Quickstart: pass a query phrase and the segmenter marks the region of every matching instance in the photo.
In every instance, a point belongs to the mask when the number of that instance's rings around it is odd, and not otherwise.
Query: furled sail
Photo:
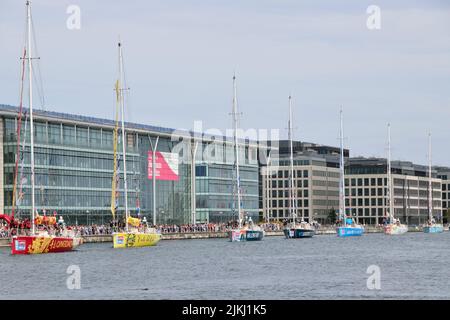
[[[113,159],[113,175],[112,180],[111,203],[111,212],[114,220],[115,218],[115,214],[118,208],[118,198],[119,194],[118,190],[119,184],[119,177],[118,173],[119,165],[119,160],[117,152],[118,136],[118,132],[119,120],[118,120],[120,100],[119,85],[119,80],[117,80],[115,85],[116,95],[116,111],[115,126],[113,134],[113,148],[114,152]]]

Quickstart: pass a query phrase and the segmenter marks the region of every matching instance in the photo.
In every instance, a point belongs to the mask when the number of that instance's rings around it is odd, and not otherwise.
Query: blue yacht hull
[[[346,227],[339,227],[336,229],[338,237],[340,237],[361,236],[364,232],[364,228],[362,228],[356,227],[358,228],[348,226]]]
[[[292,228],[290,229],[284,229],[284,234],[287,239],[296,238],[310,238],[314,236],[315,232],[314,230],[308,229],[296,228]]]
[[[423,232],[426,233],[442,233],[444,230],[443,226],[426,226],[423,228]]]
[[[264,231],[260,230],[232,230],[229,235],[230,237],[230,241],[234,242],[247,241],[259,241],[263,239],[264,235]]]

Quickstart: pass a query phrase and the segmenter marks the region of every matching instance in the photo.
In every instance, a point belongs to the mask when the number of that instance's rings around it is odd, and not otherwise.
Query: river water
[[[222,239],[161,241],[156,247],[124,249],[113,249],[110,243],[82,245],[76,252],[22,256],[11,256],[8,248],[0,248],[0,299],[7,299],[398,299],[450,299],[450,278],[447,273],[450,263],[450,231],[439,234],[409,233],[401,236],[386,236],[382,234],[367,234],[360,237],[341,238],[331,235],[316,236],[310,239],[293,239],[287,240],[282,237],[265,237],[263,241],[235,243]],[[70,265],[79,266],[81,289],[68,289],[66,282],[69,275],[66,271]],[[369,290],[367,286],[368,275],[367,270],[370,265],[378,266],[380,271],[380,290]]]

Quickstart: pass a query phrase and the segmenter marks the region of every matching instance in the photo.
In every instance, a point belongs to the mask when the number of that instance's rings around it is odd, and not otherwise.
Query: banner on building
[[[157,180],[175,181],[179,181],[179,177],[178,166],[179,162],[178,153],[156,152],[155,163],[155,176]],[[152,157],[153,153],[152,151],[148,151],[148,179],[152,179]]]

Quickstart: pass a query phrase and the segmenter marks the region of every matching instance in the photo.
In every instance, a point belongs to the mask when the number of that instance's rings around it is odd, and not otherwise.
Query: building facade
[[[350,158],[345,167],[346,176],[345,181],[346,205],[347,215],[351,214],[360,224],[381,224],[386,216],[388,205],[387,160],[380,158]],[[417,225],[425,223],[428,219],[429,197],[429,188],[428,167],[405,161],[391,161],[393,188],[394,216],[406,224]],[[434,217],[440,217],[442,213],[441,179],[437,177],[437,171],[432,170],[432,208]]]
[[[329,223],[330,215],[337,211],[339,207],[339,148],[332,147],[296,141],[293,143],[294,155],[294,198],[297,217],[306,221],[316,221],[320,223]],[[290,184],[290,156],[289,141],[281,140],[279,144],[278,157],[270,159],[269,165],[261,167],[260,177],[261,183],[260,191],[262,212],[266,221],[280,221],[291,218],[292,196]],[[348,158],[348,150],[344,150],[344,156]]]
[[[213,221],[222,217],[215,212],[232,212],[236,204],[233,194],[233,179],[229,178],[235,161],[224,159],[233,149],[228,141],[211,142],[205,135],[196,136],[189,132],[181,132],[171,129],[131,123],[126,123],[127,176],[128,188],[128,206],[132,215],[146,216],[150,222],[153,216],[153,179],[151,167],[152,145],[159,139],[156,151],[155,214],[157,223],[190,223],[195,210],[196,222]],[[108,223],[111,219],[111,190],[113,170],[113,137],[114,121],[68,114],[36,110],[34,116],[35,164],[35,190],[36,208],[40,214],[57,214],[63,216],[68,224]],[[0,171],[0,211],[10,213],[12,209],[14,176],[16,164],[18,111],[16,107],[0,105]],[[19,217],[29,217],[31,209],[30,156],[29,120],[25,115],[22,120],[20,151],[16,213]],[[258,163],[247,158],[255,153],[255,147],[249,143],[240,145],[242,152],[244,191],[244,207],[257,218],[258,194]],[[188,150],[195,140],[202,150],[213,143],[216,154],[212,158],[204,157],[204,152],[197,153],[195,174],[191,174],[192,162]],[[119,203],[118,216],[124,216],[123,183],[123,162],[120,161]],[[195,188],[197,209],[192,204],[192,183],[197,179]],[[118,151],[123,149],[120,133]]]
[[[442,213],[444,217],[446,216],[447,223],[450,215],[450,168],[448,167],[441,167],[437,166],[433,168],[437,171],[437,177],[441,179],[442,181]]]

